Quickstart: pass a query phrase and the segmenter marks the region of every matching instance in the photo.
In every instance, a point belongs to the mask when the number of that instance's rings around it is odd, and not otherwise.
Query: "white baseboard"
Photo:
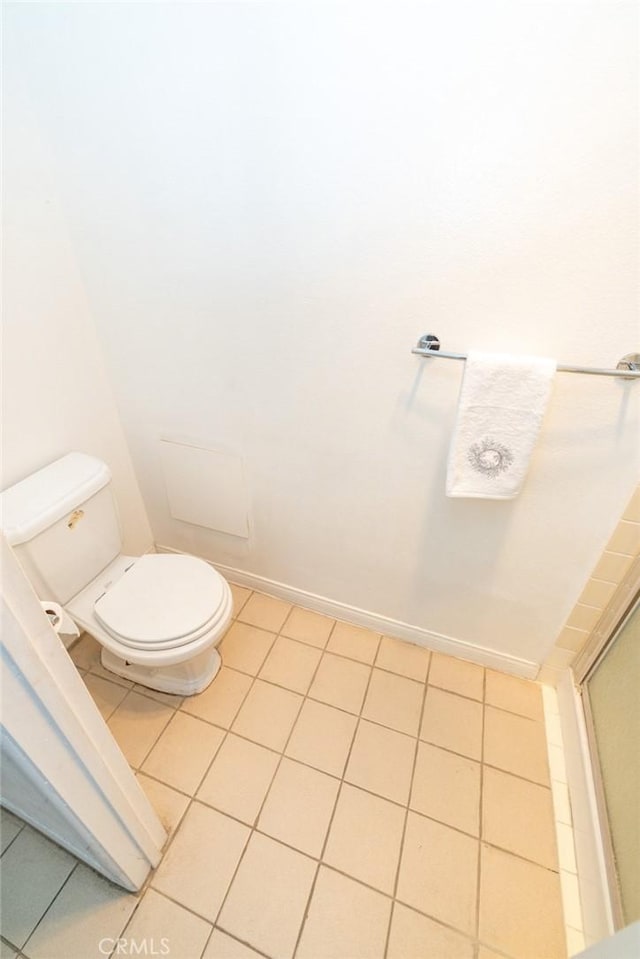
[[[475,645],[346,604],[242,570],[205,560],[230,582],[283,599],[289,602],[342,621],[365,627],[378,633],[412,642],[420,646],[458,658],[467,660],[527,679],[535,679],[539,670],[539,664],[495,650]],[[183,552],[157,543],[156,548],[159,552]]]

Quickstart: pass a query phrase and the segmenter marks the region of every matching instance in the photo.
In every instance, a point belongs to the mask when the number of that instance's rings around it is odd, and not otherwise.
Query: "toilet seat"
[[[95,602],[94,613],[100,624],[123,646],[138,650],[168,650],[188,645],[214,629],[228,614],[226,582],[206,561],[182,554],[149,554],[140,558]]]

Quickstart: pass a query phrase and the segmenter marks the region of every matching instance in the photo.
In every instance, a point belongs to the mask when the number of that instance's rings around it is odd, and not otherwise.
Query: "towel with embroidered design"
[[[456,424],[449,455],[446,490],[447,496],[495,499],[511,499],[518,495],[525,479],[550,395],[557,364],[550,358],[488,354],[473,351],[468,354],[459,398]]]

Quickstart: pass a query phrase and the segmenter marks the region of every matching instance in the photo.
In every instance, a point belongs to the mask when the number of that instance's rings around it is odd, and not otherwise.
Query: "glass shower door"
[[[636,599],[635,603],[585,678],[583,688],[587,719],[594,758],[594,770],[608,829],[605,839],[608,850],[610,881],[617,893],[620,924],[625,925],[640,919],[640,601]]]

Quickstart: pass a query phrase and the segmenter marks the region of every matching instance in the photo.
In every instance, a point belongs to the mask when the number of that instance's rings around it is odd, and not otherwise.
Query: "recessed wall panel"
[[[242,537],[248,537],[248,499],[242,458],[228,453],[165,440],[160,440],[161,460],[170,512],[173,518],[196,525]]]

